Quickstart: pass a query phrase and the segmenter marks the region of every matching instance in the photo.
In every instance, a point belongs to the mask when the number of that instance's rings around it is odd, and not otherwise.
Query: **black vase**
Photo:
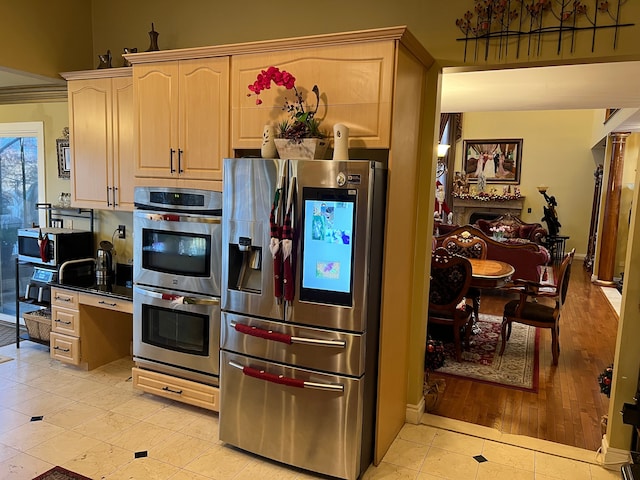
[[[153,51],[157,51],[159,50],[158,43],[158,38],[159,34],[154,29],[154,25],[152,22],[151,26],[152,26],[150,33],[149,31],[150,42],[150,46],[146,51],[148,52]]]

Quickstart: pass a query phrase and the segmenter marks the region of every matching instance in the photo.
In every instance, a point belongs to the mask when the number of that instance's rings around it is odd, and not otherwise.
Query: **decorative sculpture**
[[[148,32],[150,39],[150,45],[148,49],[145,51],[149,52],[153,51],[157,51],[159,50],[158,43],[158,39],[159,33],[154,30],[154,25],[155,24],[151,23],[151,30],[152,31]]]
[[[110,50],[107,50],[106,54],[102,55],[98,55],[99,59],[99,64],[97,68],[100,69],[111,68],[112,66],[112,56]]]
[[[555,207],[558,205],[554,196],[548,196],[546,192],[548,187],[538,187],[539,192],[542,194],[547,202],[547,206],[543,206],[544,212],[544,216],[541,220],[545,221],[547,225],[549,236],[553,237],[558,235],[561,225],[558,219],[557,213]]]
[[[617,45],[620,30],[625,27],[632,27],[633,23],[623,22],[621,18],[622,7],[628,0],[595,1],[591,2],[575,0],[523,0],[508,2],[504,0],[474,0],[473,10],[469,10],[456,20],[456,26],[460,29],[464,36],[456,40],[464,42],[464,62],[473,52],[473,61],[479,60],[481,56],[487,61],[490,52],[495,50],[498,58],[507,57],[513,53],[517,59],[526,47],[527,56],[540,56],[544,42],[555,41],[558,56],[566,49],[563,44],[568,45],[572,54],[579,39],[579,32],[591,32],[591,51],[595,52],[596,40],[596,32],[606,29],[614,29],[613,50]]]

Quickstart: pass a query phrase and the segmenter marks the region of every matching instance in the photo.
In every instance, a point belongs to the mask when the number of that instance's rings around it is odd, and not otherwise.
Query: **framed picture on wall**
[[[484,139],[482,140],[463,140],[463,151],[462,168],[470,182],[477,182],[478,176],[483,173],[487,183],[520,184],[523,139]]]
[[[58,164],[58,168],[59,178],[70,178],[70,170],[71,166],[70,155],[69,132],[68,127],[63,130],[63,137],[56,139],[57,149]]]

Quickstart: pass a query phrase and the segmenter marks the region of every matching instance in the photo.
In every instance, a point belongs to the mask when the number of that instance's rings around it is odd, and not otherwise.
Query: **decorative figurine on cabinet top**
[[[99,59],[99,64],[97,68],[100,69],[111,68],[112,66],[112,56],[110,50],[107,50],[106,54],[102,55],[98,55]]]
[[[145,51],[149,52],[153,51],[157,51],[159,50],[158,43],[158,39],[159,33],[154,30],[154,25],[155,24],[151,23],[151,30],[152,31],[148,32],[150,39],[150,45],[148,49]]]

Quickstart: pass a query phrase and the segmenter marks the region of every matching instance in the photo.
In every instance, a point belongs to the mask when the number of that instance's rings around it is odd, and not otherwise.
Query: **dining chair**
[[[450,254],[446,249],[439,247],[432,253],[428,319],[429,323],[451,325],[453,329],[456,360],[460,363],[462,356],[462,344],[460,332],[464,328],[466,345],[468,348],[472,325],[472,307],[466,303],[465,296],[468,290],[472,274],[470,261],[462,256]]]
[[[512,329],[512,323],[516,322],[540,328],[551,328],[553,365],[557,365],[559,356],[559,323],[563,305],[566,299],[572,262],[575,252],[575,248],[566,254],[558,270],[557,283],[553,285],[540,283],[519,279],[514,280],[514,291],[518,291],[520,298],[509,301],[505,306],[501,331],[502,339],[501,349],[498,355],[503,355],[506,346],[506,342],[510,337]],[[554,304],[550,305],[541,300],[546,298],[554,300]]]
[[[486,259],[488,247],[486,242],[481,238],[466,231],[446,237],[442,242],[442,246],[450,253],[462,256],[468,258]],[[474,316],[474,325],[479,321],[479,312],[481,297],[481,289],[474,287],[470,287],[466,296],[472,300]]]

